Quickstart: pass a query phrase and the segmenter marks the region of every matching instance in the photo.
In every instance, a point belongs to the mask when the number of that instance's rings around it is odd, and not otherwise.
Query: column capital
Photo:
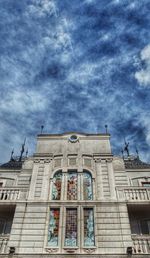
[[[108,158],[107,157],[106,162],[110,163],[114,160],[112,158]]]
[[[95,163],[101,163],[102,160],[99,158],[94,158]]]
[[[34,159],[34,163],[40,163],[40,159]]]
[[[52,158],[46,158],[45,160],[44,158],[44,163],[50,163],[52,160]]]

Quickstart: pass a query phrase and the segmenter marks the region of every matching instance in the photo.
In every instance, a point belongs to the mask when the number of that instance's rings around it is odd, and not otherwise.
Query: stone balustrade
[[[129,201],[145,201],[150,200],[150,189],[148,188],[140,187],[136,187],[130,186],[132,187],[118,187],[116,188],[118,199],[121,199]]]
[[[12,201],[21,200],[25,200],[27,193],[27,189],[11,188],[0,188],[0,202],[3,201]]]
[[[150,236],[144,235],[132,235],[133,245],[133,253],[136,254],[150,254]]]
[[[0,236],[0,254],[4,254],[8,253],[8,248],[7,248],[9,237],[8,235],[3,235],[5,236]]]

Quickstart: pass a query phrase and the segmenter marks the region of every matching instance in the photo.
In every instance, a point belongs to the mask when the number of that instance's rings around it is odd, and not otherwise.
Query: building
[[[112,258],[135,257],[139,258],[150,257],[150,165],[142,162],[138,156],[130,156],[128,150],[128,144],[125,145],[126,157],[113,156],[110,144],[110,134],[104,134],[64,133],[66,134],[40,134],[37,138],[37,145],[35,154],[31,157],[22,159],[22,155],[24,150],[24,145],[21,153],[21,157],[17,160],[12,157],[9,162],[0,166],[0,257],[9,257],[11,256],[20,258],[29,257],[37,258],[40,257],[61,257],[66,258],[77,257],[89,257]]]

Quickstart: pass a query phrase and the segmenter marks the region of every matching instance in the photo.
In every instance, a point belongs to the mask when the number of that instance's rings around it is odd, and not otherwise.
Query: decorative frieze
[[[50,163],[52,160],[52,158],[44,158],[46,159],[42,158],[43,159],[39,158],[35,158],[34,161],[34,163]]]

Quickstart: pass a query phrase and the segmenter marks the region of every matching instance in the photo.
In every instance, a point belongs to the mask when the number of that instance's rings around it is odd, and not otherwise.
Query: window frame
[[[79,218],[80,214],[80,207],[76,205],[70,206],[72,205],[68,205],[67,207],[67,204],[64,208],[64,218],[62,218],[63,220],[63,224],[64,226],[62,232],[62,249],[66,250],[67,249],[79,249],[80,245],[79,242],[80,244],[80,222]],[[66,210],[68,209],[77,209],[77,245],[75,246],[66,246],[65,243],[66,225]]]
[[[87,169],[83,169],[82,172],[81,172],[76,169],[67,169],[67,171],[65,172],[59,169],[57,170],[55,170],[50,179],[50,187],[49,196],[49,200],[57,202],[62,201],[66,201],[70,202],[75,201],[94,201],[95,199],[95,183],[92,172],[91,171]],[[77,175],[77,199],[73,200],[69,200],[68,197],[68,175],[72,173],[76,173]],[[57,173],[61,173],[62,174],[61,187],[60,199],[58,200],[53,199],[52,196],[53,190],[54,178]],[[92,199],[84,199],[84,194],[83,190],[84,186],[84,173],[86,173],[90,175],[91,179],[91,185],[92,195]]]
[[[94,205],[81,205],[83,204],[77,205],[71,205],[67,204],[65,205],[51,205],[48,207],[47,218],[46,228],[45,241],[45,249],[52,249],[57,252],[59,251],[60,253],[67,252],[67,250],[74,250],[72,251],[83,249],[91,249],[95,250],[97,247],[97,237],[96,218],[96,206]],[[68,209],[77,209],[77,245],[75,246],[66,246],[65,243],[66,223],[66,210]],[[48,246],[48,235],[49,223],[50,213],[50,209],[58,209],[60,210],[59,221],[58,246]],[[94,245],[92,246],[85,246],[84,243],[84,209],[93,209],[94,237]]]

